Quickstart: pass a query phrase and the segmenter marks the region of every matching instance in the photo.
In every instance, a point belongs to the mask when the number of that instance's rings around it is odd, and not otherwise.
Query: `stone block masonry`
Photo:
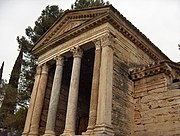
[[[180,89],[176,84],[178,83],[170,83],[170,77],[169,77],[163,73],[159,74],[145,78],[135,81],[135,92],[134,96],[135,108],[134,116],[135,126],[135,131],[134,135],[137,136],[175,136],[180,135]]]

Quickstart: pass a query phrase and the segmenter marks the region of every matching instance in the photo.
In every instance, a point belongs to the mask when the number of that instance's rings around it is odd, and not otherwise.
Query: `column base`
[[[55,132],[51,130],[45,130],[45,134],[42,136],[56,136]]]
[[[31,132],[26,136],[38,136],[39,135],[38,132]]]
[[[114,132],[111,126],[104,124],[100,125],[96,125],[94,131],[94,136],[114,136]]]
[[[87,131],[82,133],[83,136],[90,136],[94,134],[94,127],[90,127],[90,125],[87,129]]]
[[[63,132],[64,133],[59,136],[75,136],[75,132],[70,130],[66,130]]]
[[[28,132],[23,132],[21,136],[28,136]]]

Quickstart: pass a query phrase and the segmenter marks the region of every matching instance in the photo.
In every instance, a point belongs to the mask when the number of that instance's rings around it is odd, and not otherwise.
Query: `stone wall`
[[[127,39],[124,36],[117,33],[116,36],[117,36],[116,43],[114,51],[114,62],[113,67],[114,71],[113,76],[113,97],[112,118],[112,123],[114,130],[116,136],[126,136],[133,135],[134,131],[134,117],[133,119],[134,111],[134,104],[133,97],[134,83],[129,78],[129,69],[133,67],[137,67],[139,66],[146,65],[153,62],[151,58],[135,45]]]
[[[135,122],[135,136],[175,136],[180,135],[180,82],[173,83],[169,83],[171,82],[169,78],[164,74],[162,74],[164,73],[145,78],[139,80],[135,82],[135,112],[134,116]]]

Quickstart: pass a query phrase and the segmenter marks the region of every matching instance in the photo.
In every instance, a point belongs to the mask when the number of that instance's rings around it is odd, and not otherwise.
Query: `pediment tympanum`
[[[105,7],[95,10],[93,8],[89,9],[77,10],[69,10],[65,11],[65,12],[53,25],[49,30],[49,31],[44,34],[38,41],[32,50],[32,51],[37,49],[38,48],[42,46],[45,46],[45,44],[56,38],[73,29],[76,28],[84,23],[89,21],[107,12],[109,7],[106,7],[105,5]]]
[[[65,25],[64,26],[59,32],[56,32],[58,33],[54,36],[56,37],[70,30],[71,29],[72,29],[78,26],[84,22],[86,21],[82,20],[79,20],[77,21],[71,21],[69,22]]]

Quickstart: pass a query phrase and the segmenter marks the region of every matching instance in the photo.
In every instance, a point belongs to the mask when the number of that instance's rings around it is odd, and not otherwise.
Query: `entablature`
[[[60,54],[64,54],[67,57],[69,57],[70,53],[69,55],[70,50],[74,47],[82,46],[83,44],[83,50],[88,50],[88,49],[93,47],[94,46],[93,41],[99,39],[100,39],[108,33],[111,33],[112,31],[110,25],[111,24],[106,23],[100,26],[95,29],[92,29],[87,32],[69,40],[66,42],[60,44],[50,50],[49,50],[42,54],[38,57],[38,63],[41,64],[42,64],[51,60]]]

